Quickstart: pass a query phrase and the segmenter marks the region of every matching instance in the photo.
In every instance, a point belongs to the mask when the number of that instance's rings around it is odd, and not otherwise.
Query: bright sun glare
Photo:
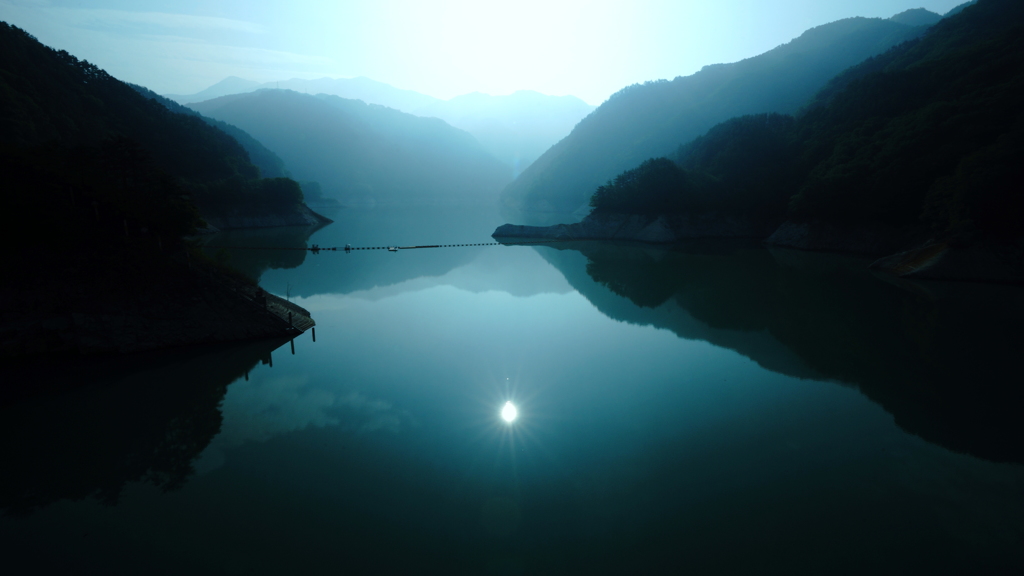
[[[516,419],[518,415],[518,411],[515,405],[510,401],[506,402],[501,411],[501,416],[506,422],[511,423]]]

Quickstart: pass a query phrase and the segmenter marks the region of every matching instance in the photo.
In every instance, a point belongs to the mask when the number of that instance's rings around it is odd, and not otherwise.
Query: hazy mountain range
[[[165,95],[169,98],[183,104],[199,102],[228,95],[252,92],[261,89],[282,89],[315,95],[321,93],[339,96],[343,98],[361,100],[369,104],[377,104],[409,113],[415,113],[420,109],[442,101],[436,98],[409,90],[400,89],[387,84],[363,77],[344,79],[323,78],[310,80],[296,78],[262,83],[231,76],[198,93],[189,95]]]
[[[423,118],[382,106],[325,94],[315,96],[288,90],[261,89],[255,92],[231,95],[193,104],[192,108],[209,117],[229,123],[246,131],[283,159],[290,173],[298,179],[319,181],[325,194],[349,205],[438,204],[471,204],[494,203],[498,193],[512,178],[509,169],[487,152],[474,137],[435,118]]]
[[[691,76],[630,86],[615,94],[576,126],[571,134],[547,151],[503,192],[503,202],[509,207],[531,211],[568,213],[584,208],[596,188],[620,173],[652,157],[665,156],[718,123],[737,116],[770,112],[795,113],[836,74],[892,47],[922,35],[941,16],[922,10],[912,10],[888,19],[849,18],[813,28],[792,41],[763,54],[736,63],[707,66]]]
[[[440,118],[455,127],[467,131],[479,140],[486,150],[509,167],[512,177],[516,176],[546,150],[568,134],[576,124],[596,108],[573,96],[550,96],[531,91],[518,91],[510,95],[501,96],[473,93],[443,100],[409,90],[404,90],[363,77],[348,79],[323,78],[310,80],[296,79],[260,83],[236,77],[229,77],[198,93],[190,95],[166,95],[180,104],[192,104],[228,95],[253,92],[262,89],[285,89],[313,95],[326,94],[383,106],[418,116]]]

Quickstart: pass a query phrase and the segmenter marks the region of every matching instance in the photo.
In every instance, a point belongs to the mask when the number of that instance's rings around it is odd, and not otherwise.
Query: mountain
[[[166,97],[181,104],[202,101],[232,94],[250,92],[260,88],[261,84],[257,82],[240,78],[235,76],[230,76],[210,87],[195,94],[189,95],[166,95]]]
[[[502,194],[504,205],[518,209],[569,213],[585,205],[596,188],[617,174],[649,158],[669,154],[679,145],[703,133],[716,124],[734,116],[770,112],[795,113],[833,76],[851,66],[922,34],[924,29],[881,19],[851,18],[813,28],[794,40],[759,56],[735,63],[707,66],[691,76],[630,86],[615,94],[576,126],[572,133],[550,149],[520,175]]]
[[[286,89],[311,94],[326,94],[354,100],[361,100],[369,104],[375,104],[414,114],[417,109],[439,102],[437,98],[409,90],[402,89],[364,77],[345,79],[325,78],[311,80],[295,79],[284,81],[264,83],[260,88]]]
[[[966,8],[976,3],[978,0],[971,0],[955,7],[945,14],[944,17],[949,17],[957,14],[962,11]]]
[[[145,97],[156,101],[173,112],[197,117],[212,126],[232,136],[247,152],[252,163],[260,169],[260,175],[267,178],[284,177],[290,176],[285,167],[283,160],[247,133],[233,125],[203,116],[197,112],[170,99],[159,95],[145,87],[129,84],[134,89]]]
[[[891,21],[911,26],[930,26],[936,23],[942,19],[940,15],[929,11],[923,8],[917,8],[904,11],[890,18]]]
[[[363,77],[348,79],[323,78],[310,80],[294,79],[260,84],[234,77],[230,77],[201,92],[191,95],[167,95],[171,99],[182,104],[192,104],[227,95],[254,92],[260,89],[286,89],[313,95],[326,94],[383,106],[419,116],[439,118],[475,136],[488,152],[509,166],[514,177],[554,144],[568,134],[577,123],[596,108],[573,96],[550,96],[531,91],[521,91],[505,96],[493,96],[476,92],[456,97],[446,101],[412,91],[401,89]]]
[[[437,117],[472,134],[495,157],[512,167],[514,178],[549,148],[570,133],[575,125],[596,108],[573,96],[550,96],[532,91],[518,91],[510,95],[495,96],[479,93],[474,93],[456,97],[446,101],[438,101],[414,111],[416,115]]]
[[[1,52],[0,57],[0,143],[21,157],[35,157],[40,163],[37,175],[75,166],[59,179],[79,179],[94,191],[107,190],[112,196],[106,199],[142,218],[158,218],[176,212],[168,207],[158,208],[149,202],[176,203],[174,199],[186,193],[208,221],[227,226],[290,224],[320,222],[302,203],[302,194],[298,184],[286,178],[263,179],[243,146],[232,136],[196,116],[176,113],[98,68],[63,51],[51,50],[23,31],[4,23],[0,29]],[[116,172],[136,173],[135,177],[115,178]],[[247,222],[230,220],[237,217],[245,218]]]
[[[196,111],[143,87],[129,84],[137,91],[144,96],[158,102],[173,112],[195,116],[235,138],[243,147],[249,155],[250,159],[260,170],[261,176],[265,178],[291,178],[291,174],[287,169],[282,159],[246,132],[237,127],[227,123],[204,116]],[[305,204],[318,209],[324,208],[329,209],[339,207],[336,200],[322,197],[322,189],[318,182],[312,181],[299,182],[303,195]]]
[[[470,134],[452,127],[438,119],[418,117],[385,107],[323,94],[314,96],[287,90],[262,90],[252,93],[227,96],[191,106],[200,113],[238,126],[281,155],[297,179],[319,181],[325,194],[350,204],[477,204],[493,202],[501,188],[511,179],[508,168],[491,156]]]
[[[322,224],[324,220],[304,206],[299,184],[287,178],[262,178],[238,140],[194,115],[176,113],[93,65],[67,53],[46,47],[24,30],[0,22],[0,171],[3,175],[4,210],[0,214],[0,256],[6,268],[0,286],[0,357],[50,364],[90,354],[120,353],[175,346],[295,334],[293,324],[277,311],[286,306],[268,295],[266,306],[256,303],[257,288],[234,272],[205,258],[187,238],[202,223],[257,226]],[[32,379],[25,386],[34,390],[41,382]],[[25,229],[34,231],[31,240],[26,242]]]
[[[1024,122],[1018,104],[1024,96],[1024,5],[1014,0],[983,0],[933,26],[920,41],[901,46],[848,70],[831,81],[794,125],[793,141],[799,146],[793,161],[803,177],[789,203],[791,217],[803,220],[815,218],[840,223],[878,222],[910,228],[925,226],[938,235],[980,232],[1006,238],[1019,237],[1024,216],[1024,195],[1020,194],[1018,158],[1024,151]]]
[[[336,79],[327,77],[311,80],[295,78],[287,80],[260,83],[231,76],[198,93],[189,95],[167,95],[167,97],[182,104],[196,103],[228,95],[254,92],[261,89],[280,89],[312,94],[328,94],[348,99],[361,100],[369,104],[377,104],[409,113],[442,101],[436,98],[413,91],[397,88],[387,84],[363,77],[347,79],[342,78]]]
[[[1019,104],[1024,96],[1024,6],[1015,0],[983,0],[933,26],[925,37],[903,44],[847,70],[830,81],[797,117],[774,114],[749,115],[726,121],[679,149],[673,158],[650,159],[597,189],[590,201],[594,211],[579,225],[555,227],[547,231],[505,226],[504,235],[566,234],[579,239],[621,232],[625,218],[640,234],[658,234],[661,241],[691,236],[703,225],[704,235],[759,237],[772,244],[810,249],[894,255],[878,262],[879,267],[903,276],[1024,283],[1024,194],[1021,190],[1019,159],[1024,153],[1024,123]],[[656,219],[660,224],[644,231]]]

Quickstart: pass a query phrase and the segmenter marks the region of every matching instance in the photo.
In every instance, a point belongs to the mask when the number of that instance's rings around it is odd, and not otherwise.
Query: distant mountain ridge
[[[442,101],[436,98],[410,90],[402,89],[364,77],[348,78],[290,79],[262,83],[231,76],[196,94],[186,95],[165,95],[169,98],[183,104],[188,104],[200,102],[223,96],[252,92],[262,89],[282,89],[315,95],[322,93],[384,106],[408,113],[415,113],[420,109]]]
[[[221,96],[254,91],[262,86],[259,82],[244,79],[234,76],[230,76],[195,94],[189,95],[180,95],[168,94],[163,96],[181,104],[186,104],[216,98]]]
[[[770,112],[794,113],[834,76],[847,68],[903,42],[919,37],[926,29],[884,19],[850,18],[810,29],[792,41],[763,54],[736,63],[707,66],[691,76],[630,86],[617,93],[577,125],[572,133],[542,155],[502,193],[502,201],[508,207],[520,210],[568,214],[586,205],[596,188],[616,175],[650,158],[666,155],[724,120],[740,115]]]
[[[892,17],[888,20],[911,26],[930,26],[940,21],[944,17],[940,15],[922,8],[907,10]]]
[[[383,106],[418,116],[440,118],[455,127],[469,132],[493,155],[508,166],[512,177],[516,176],[545,151],[568,134],[576,124],[596,108],[573,96],[549,96],[534,91],[522,90],[509,95],[494,96],[477,92],[443,100],[409,90],[401,89],[363,77],[344,79],[323,78],[310,80],[298,79],[259,83],[232,76],[198,93],[191,95],[170,95],[166,97],[182,104],[192,104],[228,95],[253,92],[260,89],[286,89],[313,95],[326,94]]]
[[[226,96],[190,106],[202,114],[238,126],[280,155],[294,175],[301,180],[314,180],[321,184],[324,194],[350,205],[480,204],[494,202],[499,191],[511,178],[507,168],[487,152],[471,134],[448,125],[439,119],[418,117],[385,107],[324,94],[313,96],[289,90],[262,89],[256,92]]]

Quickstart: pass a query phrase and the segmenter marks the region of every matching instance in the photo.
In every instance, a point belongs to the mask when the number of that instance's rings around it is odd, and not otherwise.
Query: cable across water
[[[430,245],[398,246],[397,245],[389,246],[356,247],[349,245],[342,247],[326,247],[315,244],[308,247],[284,247],[262,246],[210,246],[211,248],[226,249],[259,250],[295,250],[308,251],[315,254],[324,251],[339,251],[348,252],[374,250],[385,250],[393,252],[400,250],[470,247],[505,245],[499,242],[483,243],[440,244]],[[523,241],[514,243],[518,245],[564,242],[566,240],[539,240],[535,241]]]

